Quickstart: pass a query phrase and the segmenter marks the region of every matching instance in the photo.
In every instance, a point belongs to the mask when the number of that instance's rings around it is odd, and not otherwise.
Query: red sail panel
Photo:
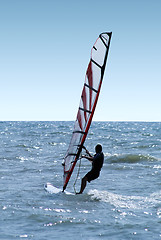
[[[81,112],[82,111],[78,110],[77,118],[79,125],[80,129],[83,130],[82,121],[82,117]]]
[[[87,109],[87,100],[85,87],[84,86],[82,93],[82,97],[83,105],[84,109]],[[85,110],[84,112],[84,116],[86,123],[87,121],[87,114]]]
[[[74,127],[74,129],[68,149],[66,155],[64,159],[64,175],[63,192],[66,188],[68,183],[75,166],[78,160],[89,129],[91,124],[95,109],[99,95],[103,78],[104,73],[111,39],[112,33],[101,33],[95,43],[91,51],[91,56],[89,64],[87,69],[84,86],[82,92],[80,103]]]
[[[89,106],[90,110],[92,107],[92,93],[93,83],[92,68],[92,63],[90,60],[88,67],[86,75],[88,79],[89,86],[91,87],[89,91],[90,91]]]

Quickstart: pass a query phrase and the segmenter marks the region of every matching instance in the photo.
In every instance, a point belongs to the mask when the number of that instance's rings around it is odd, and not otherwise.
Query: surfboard
[[[44,187],[44,188],[48,193],[53,194],[58,194],[62,193],[63,194],[64,193],[68,195],[76,195],[65,190],[63,193],[62,189],[58,188],[54,186],[50,183],[46,183]]]

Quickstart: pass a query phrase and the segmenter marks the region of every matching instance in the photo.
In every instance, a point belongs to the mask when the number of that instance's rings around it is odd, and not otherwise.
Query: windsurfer
[[[79,194],[83,193],[84,190],[87,184],[87,180],[90,184],[90,181],[94,180],[99,177],[101,169],[103,165],[104,159],[104,155],[102,151],[102,146],[99,144],[97,144],[95,148],[96,155],[95,153],[94,158],[84,146],[83,148],[87,151],[85,152],[89,155],[83,155],[82,158],[86,158],[87,159],[92,163],[92,167],[91,171],[88,172],[82,179],[81,185],[80,192],[76,193]]]

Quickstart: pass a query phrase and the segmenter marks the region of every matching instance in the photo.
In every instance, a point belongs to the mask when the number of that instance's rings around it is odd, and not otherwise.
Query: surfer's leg
[[[82,194],[87,184],[88,177],[87,179],[86,175],[85,177],[83,177],[81,184],[81,188],[79,193],[76,194]]]

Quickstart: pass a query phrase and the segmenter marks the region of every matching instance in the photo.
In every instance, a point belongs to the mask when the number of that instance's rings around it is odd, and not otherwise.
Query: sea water
[[[94,148],[97,143],[102,144],[105,157],[104,165],[99,178],[87,185],[86,189],[82,195],[50,194],[44,190],[44,184],[51,182],[55,187],[62,188],[63,178],[63,169],[61,164],[69,144],[74,123],[72,122],[0,122],[0,236],[0,240],[25,239],[45,240],[58,239],[87,239],[91,240],[96,239],[137,239],[135,240],[144,239],[161,239],[161,123],[135,122],[93,122],[86,140],[85,146],[90,152],[94,154]],[[81,159],[81,165],[77,164],[67,188],[68,191],[74,193],[73,184],[76,180],[76,190],[79,191],[81,179],[90,169],[91,165],[87,159]],[[79,176],[76,175],[80,169]]]

